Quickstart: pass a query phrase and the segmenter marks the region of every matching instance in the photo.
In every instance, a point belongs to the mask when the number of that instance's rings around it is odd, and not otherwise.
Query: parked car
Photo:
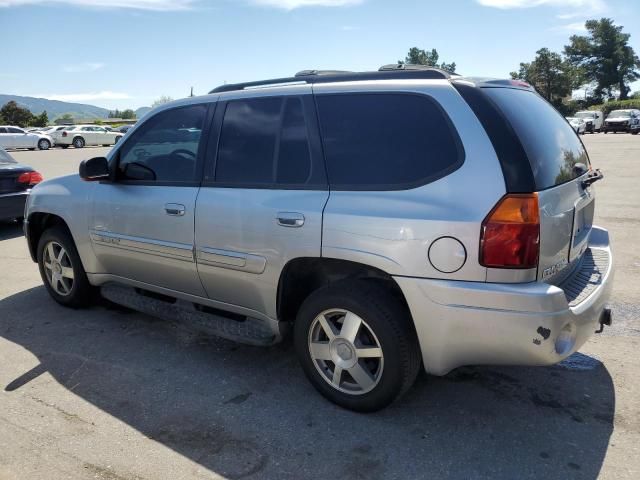
[[[118,132],[109,132],[104,127],[92,125],[78,125],[71,128],[63,129],[59,137],[57,137],[56,143],[62,147],[66,148],[72,145],[76,148],[82,148],[85,146],[94,146],[99,145],[108,146],[115,145],[123,135]]]
[[[291,78],[220,86],[205,96],[183,99],[158,107],[104,157],[83,161],[78,174],[46,181],[34,189],[27,208],[26,238],[50,296],[64,306],[79,307],[88,304],[98,286],[107,299],[163,318],[193,322],[221,336],[255,345],[273,345],[292,330],[294,346],[305,374],[320,393],[342,407],[369,412],[386,406],[412,385],[422,365],[429,374],[442,375],[461,365],[484,364],[551,365],[574,353],[598,327],[612,321],[607,303],[612,281],[613,262],[607,231],[593,225],[595,192],[591,185],[603,175],[591,167],[587,151],[564,118],[525,82],[463,78],[437,69],[393,66],[373,73],[302,72]]]
[[[32,187],[42,181],[42,175],[31,167],[19,164],[7,151],[0,147],[0,220],[6,221],[16,219],[21,221],[24,214],[25,203],[27,196],[30,192]]]
[[[640,129],[640,110],[632,109],[625,109],[623,110],[613,110],[606,118],[603,130],[605,134],[609,132],[628,132],[636,135]]]
[[[595,133],[601,131],[604,118],[604,115],[602,111],[596,111],[589,110],[585,111],[579,111],[573,116],[584,120],[586,124],[586,133]]]
[[[581,135],[585,133],[586,131],[586,123],[582,118],[574,117],[566,117],[566,119],[577,134]]]
[[[35,150],[36,148],[42,150],[47,150],[54,145],[54,140],[48,135],[36,132],[32,133],[26,131],[18,127],[10,126],[0,126],[0,147],[7,149],[30,149]]]
[[[123,125],[117,129],[117,131],[124,134],[128,132],[133,126],[134,125]]]

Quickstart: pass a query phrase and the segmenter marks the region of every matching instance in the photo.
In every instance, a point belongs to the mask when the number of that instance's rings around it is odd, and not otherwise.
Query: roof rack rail
[[[381,69],[377,71],[361,72],[328,71],[316,70],[305,70],[298,72],[295,76],[242,83],[222,85],[210,91],[209,94],[263,87],[285,85],[344,82],[351,81],[380,80],[419,79],[448,79],[453,78],[451,74],[441,69],[424,66],[416,66],[420,68],[399,68],[396,67],[392,69]]]
[[[450,72],[439,68],[427,65],[417,64],[398,63],[396,64],[388,64],[381,66],[378,70],[379,72],[386,71],[406,71],[410,70],[413,71],[417,70],[422,71],[431,70],[441,72],[446,75],[450,75]]]

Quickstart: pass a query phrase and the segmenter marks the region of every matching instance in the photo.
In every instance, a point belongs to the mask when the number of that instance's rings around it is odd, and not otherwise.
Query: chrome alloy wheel
[[[74,277],[74,273],[71,261],[69,256],[65,249],[57,242],[51,241],[45,247],[43,254],[43,263],[47,279],[50,285],[57,294],[61,296],[66,296],[70,294],[73,287]]]
[[[309,352],[314,365],[324,380],[334,388],[344,393],[355,395],[362,395],[372,390],[379,382],[382,376],[384,361],[381,345],[372,329],[365,321],[355,314],[349,311],[341,309],[331,309],[320,313],[313,321],[309,330],[308,341]]]

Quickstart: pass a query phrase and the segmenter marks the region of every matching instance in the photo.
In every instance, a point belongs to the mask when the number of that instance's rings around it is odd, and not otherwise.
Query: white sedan
[[[62,148],[66,148],[72,145],[76,148],[82,148],[85,146],[95,146],[99,145],[108,146],[113,145],[119,141],[124,135],[118,132],[111,132],[102,127],[94,125],[78,125],[74,127],[62,130],[60,134],[56,136],[56,144],[61,146]]]
[[[22,148],[35,150],[37,148],[41,150],[46,150],[54,145],[54,141],[50,136],[36,132],[28,132],[18,127],[12,126],[0,126],[0,147],[7,149],[17,149]]]
[[[583,118],[573,117],[566,117],[566,119],[570,124],[577,134],[581,135],[585,133],[586,131],[586,124]]]

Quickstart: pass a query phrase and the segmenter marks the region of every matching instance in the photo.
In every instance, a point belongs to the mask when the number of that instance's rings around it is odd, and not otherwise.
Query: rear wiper
[[[589,172],[587,177],[586,179],[582,181],[582,187],[585,188],[589,187],[592,184],[599,180],[603,179],[604,177],[603,173],[599,170],[601,169],[597,169]]]

